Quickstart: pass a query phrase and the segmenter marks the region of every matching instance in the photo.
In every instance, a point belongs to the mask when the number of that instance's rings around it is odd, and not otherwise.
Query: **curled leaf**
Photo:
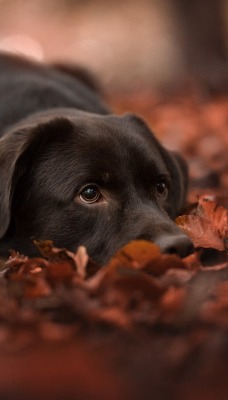
[[[222,251],[226,249],[226,246],[228,234],[228,210],[223,207],[218,205],[214,200],[209,197],[201,196],[199,200],[198,204],[196,208],[193,212],[193,214],[180,216],[176,220],[177,225],[190,237],[196,247],[213,248]]]

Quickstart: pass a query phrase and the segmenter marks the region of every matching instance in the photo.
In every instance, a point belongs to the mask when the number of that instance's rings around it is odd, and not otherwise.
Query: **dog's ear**
[[[186,162],[181,156],[178,152],[173,151],[169,151],[169,155],[170,155],[172,161],[172,165],[170,165],[170,170],[172,178],[172,188],[171,188],[173,200],[174,200],[175,213],[174,217],[178,215],[181,211],[185,205],[188,187],[188,167]]]
[[[0,139],[0,239],[4,236],[10,223],[11,217],[11,211],[12,201],[16,186],[21,176],[28,171],[30,162],[32,162],[33,156],[36,152],[42,151],[42,146],[46,146],[51,141],[65,140],[65,139],[70,129],[72,132],[72,126],[69,120],[64,118],[56,118],[52,120],[44,122],[24,125],[15,128]]]

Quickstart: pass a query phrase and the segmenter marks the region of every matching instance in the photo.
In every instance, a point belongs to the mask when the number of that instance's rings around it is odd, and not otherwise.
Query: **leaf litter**
[[[115,108],[122,112],[130,108],[141,113],[166,144],[173,144],[189,159],[191,180],[189,195],[189,203],[184,213],[175,222],[194,241],[195,253],[181,260],[177,255],[163,255],[155,244],[144,241],[134,241],[126,245],[115,254],[105,267],[100,268],[89,256],[82,245],[74,252],[56,248],[51,240],[34,242],[40,252],[40,257],[32,258],[12,252],[8,260],[0,260],[0,399],[27,399],[121,399],[198,399],[203,400],[226,399],[228,387],[226,373],[228,365],[228,251],[227,168],[227,146],[228,102],[227,98],[205,102],[184,97],[168,102],[146,94],[142,96],[118,97],[111,99]]]

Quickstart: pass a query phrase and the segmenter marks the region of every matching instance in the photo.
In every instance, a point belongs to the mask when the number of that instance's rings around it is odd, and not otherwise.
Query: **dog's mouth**
[[[149,239],[148,235],[141,235],[134,239],[122,242],[121,245],[115,245],[114,249],[112,245],[110,245],[108,250],[105,250],[105,245],[100,247],[98,250],[91,254],[91,258],[99,265],[103,265],[107,264],[110,260],[121,248],[134,240],[139,241],[146,241],[154,244],[158,246],[162,254],[172,254],[176,255],[181,258],[185,258],[186,257],[194,252],[194,247],[192,242],[188,236],[182,233],[174,235],[168,235],[166,234],[161,236],[157,239],[153,241]]]

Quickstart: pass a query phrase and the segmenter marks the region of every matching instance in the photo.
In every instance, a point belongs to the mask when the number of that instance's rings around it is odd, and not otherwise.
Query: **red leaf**
[[[221,206],[218,206],[216,202],[205,196],[201,196],[198,203],[197,207],[194,211],[194,215],[184,215],[177,218],[176,221],[177,225],[191,238],[196,248],[197,247],[214,248],[221,251],[225,250],[225,244],[227,239],[228,231],[228,210]]]
[[[114,256],[111,260],[108,265],[110,266],[119,265],[130,268],[138,269],[142,269],[146,265],[156,259],[161,255],[159,247],[153,243],[148,241],[140,240],[136,240],[127,244],[120,249]]]

